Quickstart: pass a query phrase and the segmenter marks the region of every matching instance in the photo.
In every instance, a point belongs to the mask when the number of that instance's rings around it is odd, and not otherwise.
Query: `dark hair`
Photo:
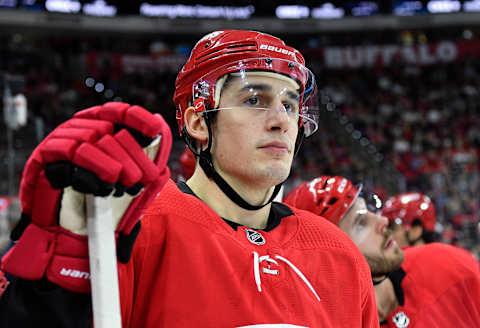
[[[433,231],[426,230],[422,222],[419,218],[413,219],[412,226],[421,226],[422,228],[422,233],[421,237],[424,241],[426,243],[430,243],[435,242],[439,240],[439,235],[437,232]]]

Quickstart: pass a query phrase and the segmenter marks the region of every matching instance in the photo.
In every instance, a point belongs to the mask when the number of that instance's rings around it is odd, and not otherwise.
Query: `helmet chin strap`
[[[227,197],[239,206],[247,210],[257,210],[262,208],[273,201],[280,190],[282,183],[275,186],[273,193],[270,198],[265,204],[261,205],[253,205],[249,203],[240,196],[217,172],[214,167],[212,162],[211,155],[208,150],[202,150],[200,153],[199,163],[202,168],[208,177],[214,180],[214,181],[219,187]]]
[[[207,113],[204,117],[208,130],[209,135],[209,139],[207,147],[204,151],[203,148],[198,155],[196,152],[193,153],[199,156],[199,163],[201,167],[208,177],[214,180],[214,181],[227,197],[239,206],[247,210],[257,210],[262,208],[272,202],[280,191],[283,182],[275,186],[274,190],[269,200],[265,204],[261,205],[253,205],[249,203],[240,196],[221,176],[215,169],[213,163],[210,151],[212,143],[212,134],[210,120]]]
[[[377,280],[373,279],[376,278],[372,276],[372,281],[374,286],[381,284],[382,282],[388,278],[389,278],[389,274],[386,274],[386,275],[381,278],[382,279]]]

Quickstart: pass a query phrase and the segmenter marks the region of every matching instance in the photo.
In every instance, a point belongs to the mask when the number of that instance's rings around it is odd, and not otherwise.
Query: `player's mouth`
[[[287,143],[286,142],[278,141],[273,141],[261,145],[259,148],[268,152],[279,155],[288,154],[290,151]]]
[[[390,249],[394,246],[396,242],[395,241],[392,237],[391,234],[387,239],[384,244],[384,250],[386,250]]]

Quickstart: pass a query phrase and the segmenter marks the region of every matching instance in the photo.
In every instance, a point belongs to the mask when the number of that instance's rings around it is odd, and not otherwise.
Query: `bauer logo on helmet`
[[[280,48],[278,47],[265,44],[261,44],[260,47],[261,50],[265,50],[272,51],[288,55],[295,57],[295,53],[292,51],[286,50],[288,49]]]

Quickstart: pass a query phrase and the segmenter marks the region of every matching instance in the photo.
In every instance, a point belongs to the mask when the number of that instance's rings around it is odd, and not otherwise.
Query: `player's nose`
[[[268,124],[268,130],[280,130],[284,132],[288,130],[290,123],[291,118],[286,109],[283,103],[280,98],[276,97],[272,101],[270,105],[270,109],[267,114],[268,118],[267,120]]]
[[[388,219],[385,217],[381,215],[376,214],[372,214],[375,216],[375,228],[377,232],[377,233],[382,234],[384,233],[388,226]]]

